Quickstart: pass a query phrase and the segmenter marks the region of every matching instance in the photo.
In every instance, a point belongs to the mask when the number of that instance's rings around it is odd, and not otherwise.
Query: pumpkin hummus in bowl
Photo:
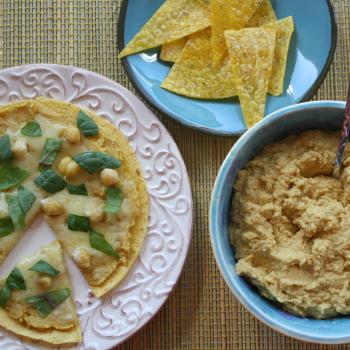
[[[271,114],[245,133],[235,144],[224,161],[217,176],[212,194],[209,217],[211,243],[216,260],[223,277],[237,299],[255,316],[267,325],[284,334],[302,340],[326,344],[346,343],[350,341],[350,238],[349,213],[350,199],[350,146],[346,150],[343,169],[338,180],[333,177],[332,172],[344,115],[345,103],[334,101],[319,101],[304,103],[288,107]]]

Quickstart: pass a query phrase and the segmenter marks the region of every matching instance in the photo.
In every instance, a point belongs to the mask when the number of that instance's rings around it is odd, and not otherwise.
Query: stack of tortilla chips
[[[282,94],[286,64],[290,42],[294,29],[294,24],[292,16],[278,21],[269,0],[167,0],[119,55],[122,57],[152,48],[161,46],[160,58],[165,61],[174,62],[172,69],[161,86],[169,91],[189,97],[207,99],[219,99],[238,96],[247,126],[251,127],[264,116],[267,92],[275,96]]]

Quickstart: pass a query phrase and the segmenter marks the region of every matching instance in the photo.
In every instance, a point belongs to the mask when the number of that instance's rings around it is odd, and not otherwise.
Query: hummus
[[[268,146],[239,173],[235,186],[231,240],[236,252],[237,263],[236,268],[238,274],[247,278],[257,287],[263,296],[280,304],[289,312],[305,317],[326,318],[350,313],[350,153],[345,153],[344,168],[339,180],[331,177],[339,136],[337,132],[309,131],[297,136],[292,136]]]

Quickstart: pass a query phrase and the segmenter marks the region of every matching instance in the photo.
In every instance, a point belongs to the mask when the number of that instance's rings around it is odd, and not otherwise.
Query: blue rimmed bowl
[[[260,295],[257,290],[238,275],[235,270],[235,252],[229,241],[229,226],[231,218],[231,203],[233,192],[233,185],[239,171],[267,145],[273,143],[290,135],[313,129],[340,130],[344,114],[345,103],[333,101],[319,101],[304,103],[283,108],[271,114],[245,133],[231,149],[222,166],[217,177],[212,194],[210,210],[210,231],[212,247],[216,258],[217,263],[226,282],[237,299],[256,317],[270,327],[286,335],[305,341],[328,344],[336,344],[350,342],[350,315],[326,320],[320,320],[304,318],[292,315],[286,312]]]

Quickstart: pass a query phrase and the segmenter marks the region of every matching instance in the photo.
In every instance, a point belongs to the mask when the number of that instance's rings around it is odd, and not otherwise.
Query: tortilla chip
[[[248,21],[258,8],[262,2],[262,0],[211,0],[210,3],[211,14],[212,40],[213,59],[215,64],[217,64],[227,51],[225,40],[224,31],[229,30],[237,30],[245,27]]]
[[[232,68],[237,81],[237,90],[239,97],[243,114],[248,128],[252,126],[264,116],[266,98],[269,80],[271,74],[274,55],[276,36],[276,29],[258,27],[260,28],[247,28],[237,31],[232,30],[224,32],[228,48],[229,54],[232,60]]]
[[[174,62],[178,59],[182,52],[184,48],[187,41],[187,37],[185,37],[169,43],[162,45],[160,55],[160,59],[164,61],[170,62]]]
[[[208,98],[218,99],[235,96],[235,91],[234,80],[231,66],[228,55],[223,58],[219,65],[213,66],[211,50],[211,31],[209,28],[201,32],[193,35],[188,41],[181,55],[176,62],[167,77],[162,84],[161,87],[173,92],[190,97],[207,99]]]
[[[119,55],[120,58],[148,49],[160,46],[184,37],[196,32],[204,29],[210,25],[210,21],[209,0],[167,0],[164,3],[129,43]]]
[[[294,31],[294,22],[291,16],[281,20],[277,22],[276,33],[276,45],[274,57],[274,61],[271,75],[268,88],[268,91],[271,95],[278,96],[282,94],[284,89],[284,80],[289,48],[292,35]],[[264,27],[269,28],[273,27],[273,23],[269,23]]]
[[[271,22],[276,22],[277,18],[272,6],[269,0],[263,0],[263,2],[250,19],[247,24],[246,27],[258,27]]]

